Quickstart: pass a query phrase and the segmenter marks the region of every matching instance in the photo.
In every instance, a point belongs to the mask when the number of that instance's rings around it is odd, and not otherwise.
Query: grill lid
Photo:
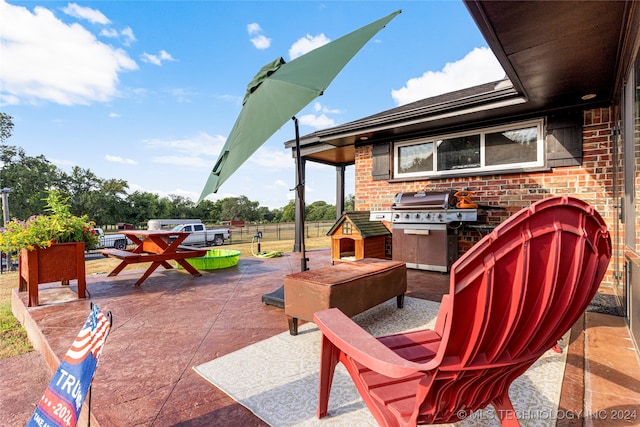
[[[454,208],[458,198],[454,197],[456,190],[446,190],[444,191],[427,191],[417,192],[397,193],[394,198],[394,202],[391,208],[396,210],[399,209],[447,209]]]

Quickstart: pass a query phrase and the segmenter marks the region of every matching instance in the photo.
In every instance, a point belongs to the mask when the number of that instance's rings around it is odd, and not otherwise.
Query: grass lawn
[[[11,311],[11,292],[18,287],[18,272],[4,272],[0,277],[0,359],[20,355],[33,350],[24,330],[14,317]],[[100,258],[86,262],[86,274],[106,273],[112,270],[121,261],[113,258]],[[289,239],[279,241],[261,241],[261,252],[292,252],[294,241]],[[257,252],[257,246],[250,243],[227,245],[216,248],[240,250],[242,257],[252,257],[254,252]],[[305,239],[305,249],[329,248],[331,240],[327,235],[321,237],[309,238]],[[145,268],[144,264],[136,264],[126,268],[140,269]]]

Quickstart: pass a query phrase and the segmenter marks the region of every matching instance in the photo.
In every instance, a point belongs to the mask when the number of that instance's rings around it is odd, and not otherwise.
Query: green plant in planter
[[[87,215],[79,217],[71,214],[67,200],[63,198],[58,191],[50,191],[46,199],[48,215],[33,215],[25,221],[14,219],[6,224],[4,228],[0,229],[0,252],[14,252],[22,249],[33,250],[37,248],[46,248],[55,243],[78,242],[85,242],[85,249],[94,249],[98,243],[98,238],[93,230],[95,223],[89,220]]]

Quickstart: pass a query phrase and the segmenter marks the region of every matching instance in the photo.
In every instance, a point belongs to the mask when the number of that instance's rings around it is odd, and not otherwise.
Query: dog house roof
[[[327,233],[328,236],[333,235],[334,233],[342,224],[346,220],[350,221],[363,238],[365,238],[391,234],[389,230],[385,227],[381,221],[370,221],[370,211],[352,211],[348,212],[344,212],[341,216]]]

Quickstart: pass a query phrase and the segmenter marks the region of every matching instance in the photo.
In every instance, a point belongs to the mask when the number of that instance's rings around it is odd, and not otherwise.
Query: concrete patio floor
[[[92,302],[113,314],[113,328],[107,340],[93,383],[91,409],[91,426],[264,426],[263,422],[193,371],[192,367],[288,330],[283,309],[263,304],[261,297],[281,286],[285,275],[300,271],[299,253],[286,253],[280,258],[241,258],[237,266],[203,273],[202,277],[192,277],[183,270],[158,270],[139,287],[132,286],[143,270],[126,270],[117,277],[107,277],[105,273],[87,276],[87,287],[91,298],[76,300],[74,282],[67,290],[58,286],[40,287],[40,306],[27,308],[27,295],[15,291],[12,297],[12,309],[17,318],[23,322],[37,351],[21,356],[0,360],[0,423],[4,426],[22,426],[28,420],[57,366],[85,321]],[[588,312],[573,326],[563,384],[557,426],[584,426],[640,425],[640,366],[622,316]],[[440,273],[408,270],[408,296],[437,301],[448,291],[448,276]],[[330,265],[330,250],[307,251],[310,269]],[[85,407],[78,426],[87,426],[87,412]]]

